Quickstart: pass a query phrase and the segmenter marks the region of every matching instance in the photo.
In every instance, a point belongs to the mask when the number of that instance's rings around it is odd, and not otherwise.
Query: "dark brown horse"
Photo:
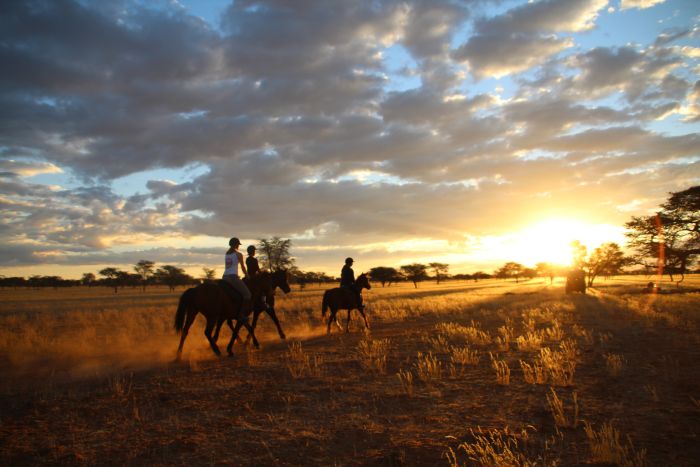
[[[251,278],[246,278],[246,283],[252,294],[253,312],[253,320],[251,326],[254,331],[260,315],[264,310],[273,321],[277,329],[281,339],[285,339],[286,337],[281,327],[274,308],[275,299],[274,292],[278,287],[286,294],[291,291],[288,281],[288,274],[286,270],[277,270],[273,272],[261,271]],[[220,328],[219,324],[214,337],[217,341]],[[253,337],[255,343],[255,335],[249,333],[246,343]],[[234,329],[231,320],[227,320],[228,325],[232,330]]]
[[[351,311],[357,308],[363,317],[366,328],[369,329],[369,325],[365,313],[359,306],[355,293],[347,287],[340,287],[327,290],[324,294],[322,305],[322,317],[324,317],[328,309],[330,309],[330,314],[327,326],[327,333],[330,334],[331,330],[331,323],[335,321],[340,328],[340,324],[337,321],[336,314],[338,310],[343,309],[347,310],[348,314],[346,328],[346,333],[349,332],[349,326]],[[361,293],[363,288],[371,289],[367,275],[363,273],[355,280],[354,287]]]
[[[252,327],[247,322],[248,317],[241,313],[241,303],[233,301],[218,282],[206,282],[191,288],[187,289],[180,298],[175,318],[175,330],[182,335],[178,349],[177,360],[181,357],[182,349],[189,330],[197,314],[201,312],[206,317],[206,325],[204,333],[212,349],[217,356],[221,354],[216,343],[221,324],[226,320],[237,320],[231,340],[227,348],[228,354],[232,356],[232,345],[237,336],[241,326],[245,326],[248,331],[253,337],[254,345],[258,346]],[[212,337],[212,332],[216,327],[216,334]]]

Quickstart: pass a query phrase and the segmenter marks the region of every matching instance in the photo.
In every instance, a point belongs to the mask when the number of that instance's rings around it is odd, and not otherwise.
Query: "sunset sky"
[[[567,244],[575,238],[593,248],[606,241],[624,243],[623,224],[633,215],[650,214],[672,193],[700,183],[700,4],[697,0],[399,1],[86,1],[54,0],[1,2],[0,13],[0,275],[56,275],[73,278],[109,265],[129,269],[140,259],[181,266],[197,277],[204,265],[220,272],[229,236],[240,236],[244,246],[270,236],[291,237],[298,268],[338,275],[345,256],[354,256],[356,272],[375,267],[437,261],[450,264],[450,272],[492,271],[505,262],[566,261]]]

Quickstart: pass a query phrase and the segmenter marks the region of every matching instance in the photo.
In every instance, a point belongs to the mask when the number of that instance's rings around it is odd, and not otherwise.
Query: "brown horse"
[[[322,317],[324,317],[328,309],[330,309],[330,314],[327,326],[327,333],[330,334],[331,330],[331,323],[335,321],[339,328],[341,326],[337,321],[336,314],[339,309],[346,309],[348,313],[346,328],[346,333],[349,332],[349,326],[351,311],[357,308],[364,320],[366,328],[369,329],[369,326],[366,315],[357,302],[357,298],[353,291],[345,287],[339,287],[327,290],[324,294],[322,305]],[[363,288],[371,289],[367,275],[363,273],[355,280],[354,287],[361,293]]]
[[[228,354],[232,356],[232,346],[241,326],[245,326],[248,331],[253,337],[254,346],[258,347],[258,343],[253,330],[247,321],[248,317],[241,313],[241,302],[233,302],[221,285],[215,282],[206,282],[191,288],[187,289],[180,298],[175,318],[175,329],[181,336],[177,356],[177,360],[181,358],[182,349],[189,330],[197,314],[201,312],[206,317],[206,325],[204,333],[212,349],[217,356],[221,354],[216,343],[221,324],[226,320],[237,320],[231,340],[227,348]],[[215,326],[217,330],[215,336],[211,336]]]
[[[268,314],[275,324],[281,339],[285,339],[286,337],[281,327],[274,308],[275,299],[274,292],[278,287],[286,294],[291,291],[288,281],[288,274],[286,270],[277,270],[273,272],[262,271],[251,278],[246,278],[246,284],[251,291],[253,307],[253,320],[251,326],[254,332],[260,315],[264,311]],[[221,325],[218,325],[213,339],[217,341]],[[246,343],[253,337],[255,343],[255,335],[249,333]],[[234,328],[230,319],[226,322],[233,331]]]

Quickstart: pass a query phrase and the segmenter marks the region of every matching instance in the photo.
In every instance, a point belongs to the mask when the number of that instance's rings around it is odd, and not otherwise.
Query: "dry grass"
[[[599,430],[595,430],[590,423],[584,422],[585,430],[591,453],[592,460],[595,462],[613,464],[626,467],[643,467],[647,465],[646,456],[646,450],[635,451],[631,440],[628,436],[626,444],[622,442],[620,432],[609,423],[603,423]]]
[[[579,408],[577,394],[574,390],[572,394],[572,403],[571,416],[567,415],[567,410],[565,409],[563,401],[559,398],[555,390],[550,387],[550,394],[547,394],[547,399],[549,407],[557,427],[562,428],[577,428],[579,421]]]
[[[389,348],[389,339],[374,340],[369,338],[365,338],[358,343],[357,352],[359,364],[365,369],[371,371],[375,371],[380,374],[384,374],[386,373]]]
[[[0,291],[0,461],[3,465],[72,464],[128,464],[345,465],[349,464],[424,465],[439,463],[445,452],[451,465],[579,465],[605,462],[626,465],[694,465],[700,456],[698,443],[700,379],[699,293],[650,296],[640,293],[643,281],[603,280],[586,296],[562,294],[562,282],[532,281],[516,284],[510,281],[451,282],[374,288],[365,294],[373,326],[371,335],[361,332],[362,322],[354,315],[350,333],[327,336],[319,315],[323,288],[313,287],[277,297],[277,312],[289,341],[281,341],[268,317],[263,316],[256,333],[264,348],[258,352],[236,343],[233,358],[215,359],[203,335],[203,320],[198,318],[186,342],[182,364],[173,363],[178,340],[172,328],[176,302],[181,292],[124,290],[115,295],[110,290]],[[606,356],[624,356],[618,376],[610,378]],[[231,331],[223,328],[220,345],[227,343]],[[586,425],[578,423],[580,401]]]

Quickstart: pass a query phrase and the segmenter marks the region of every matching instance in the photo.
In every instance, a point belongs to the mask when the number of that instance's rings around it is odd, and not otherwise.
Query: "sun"
[[[514,261],[530,266],[543,262],[564,266],[570,265],[572,260],[572,242],[577,240],[588,248],[589,253],[602,244],[609,242],[624,242],[623,228],[607,224],[594,224],[572,219],[547,219],[530,225],[518,232],[513,234],[506,248]]]

